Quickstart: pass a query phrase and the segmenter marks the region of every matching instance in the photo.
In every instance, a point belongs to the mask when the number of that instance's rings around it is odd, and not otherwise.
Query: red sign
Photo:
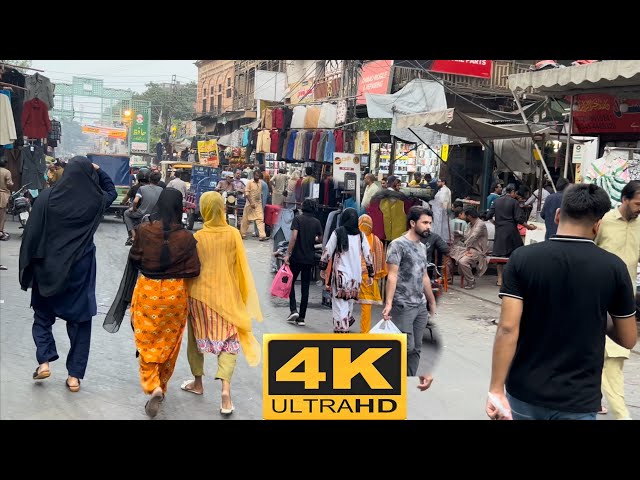
[[[378,94],[387,94],[389,85],[392,64],[394,60],[376,60],[364,64],[358,87],[357,100],[357,104],[366,104],[365,93]]]
[[[603,94],[586,94],[576,96],[573,114],[573,133],[578,134],[609,133],[640,133],[640,99],[629,99]]]
[[[454,74],[458,75],[485,78],[489,79],[492,75],[492,60],[434,60],[429,70],[436,72]]]

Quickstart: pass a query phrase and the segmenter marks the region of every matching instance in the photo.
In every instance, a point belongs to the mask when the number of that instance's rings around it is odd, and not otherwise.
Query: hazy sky
[[[172,75],[176,74],[176,80],[181,83],[187,83],[191,81],[197,81],[197,69],[194,64],[195,60],[32,60],[32,67],[44,70],[43,74],[53,82],[71,83],[74,76],[102,79],[106,88],[121,89],[130,89],[137,92],[145,91],[145,84],[150,82],[161,83],[170,83]]]

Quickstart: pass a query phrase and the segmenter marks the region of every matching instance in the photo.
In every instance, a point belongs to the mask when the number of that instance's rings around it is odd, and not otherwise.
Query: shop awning
[[[471,117],[453,108],[443,110],[411,114],[394,113],[394,125],[400,129],[406,129],[414,127],[426,127],[441,133],[456,137],[465,137],[472,140],[486,140],[527,137],[531,136],[525,124],[503,124],[497,125],[491,124],[489,119]],[[551,127],[540,125],[531,125],[531,129],[534,134],[556,132]]]
[[[509,75],[508,80],[509,88],[513,91],[524,90],[528,88],[535,88],[539,94],[550,96],[562,96],[593,93],[606,93],[616,95],[635,95],[640,94],[640,60],[607,60],[586,65],[582,65]]]

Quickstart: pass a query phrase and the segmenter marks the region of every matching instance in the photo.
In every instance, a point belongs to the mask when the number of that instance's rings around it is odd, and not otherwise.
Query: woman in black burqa
[[[68,372],[66,384],[70,391],[77,392],[80,388],[80,380],[84,377],[89,355],[92,317],[98,313],[95,294],[96,282],[96,265],[94,236],[106,208],[116,199],[117,195],[112,179],[96,165],[83,156],[76,156],[69,161],[62,177],[52,188],[43,190],[34,206],[24,232],[19,259],[19,280],[23,290],[32,289],[31,305],[34,310],[34,321],[32,332],[35,344],[38,367],[33,374],[34,381],[50,377],[49,362],[59,359],[52,330],[56,317],[66,320],[70,346],[66,364]]]

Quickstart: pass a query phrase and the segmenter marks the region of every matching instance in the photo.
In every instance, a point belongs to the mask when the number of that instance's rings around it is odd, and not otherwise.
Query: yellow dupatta
[[[205,192],[200,199],[200,211],[204,222],[203,229],[195,233],[198,253],[201,263],[201,272],[198,277],[187,280],[189,296],[205,304],[237,328],[241,347],[249,365],[254,366],[260,364],[261,354],[260,344],[252,332],[252,319],[259,321],[263,320],[257,292],[252,274],[248,263],[245,249],[239,231],[227,224],[223,197],[218,192]]]
[[[373,259],[374,275],[374,280],[378,280],[387,276],[386,263],[386,258],[383,244],[378,237],[373,234],[373,221],[369,215],[364,214],[359,217],[358,226],[360,230],[367,239]],[[362,259],[363,277],[367,275],[366,264]]]

